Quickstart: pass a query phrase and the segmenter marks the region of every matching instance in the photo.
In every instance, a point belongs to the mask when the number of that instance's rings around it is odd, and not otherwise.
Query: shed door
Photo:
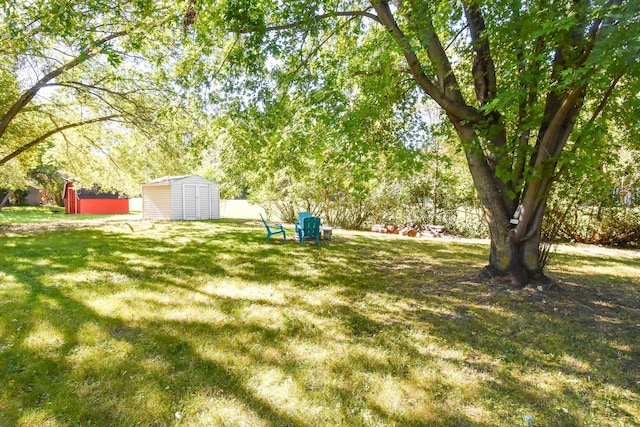
[[[205,184],[183,184],[183,217],[185,220],[206,219],[211,219],[211,205],[210,186]]]
[[[198,192],[197,196],[199,219],[212,219],[211,211],[211,207],[210,186],[201,184],[202,185],[198,185]]]
[[[78,214],[78,203],[76,191],[69,185],[66,186],[65,205],[65,214]]]
[[[186,220],[193,220],[198,219],[198,201],[197,197],[198,187],[196,184],[183,184],[183,218]]]

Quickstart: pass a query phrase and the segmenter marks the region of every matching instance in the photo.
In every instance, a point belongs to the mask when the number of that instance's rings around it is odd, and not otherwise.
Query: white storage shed
[[[198,175],[188,175],[186,176],[169,176],[156,179],[142,185],[142,210],[144,219],[173,220],[193,220],[220,219],[220,208],[219,185]]]

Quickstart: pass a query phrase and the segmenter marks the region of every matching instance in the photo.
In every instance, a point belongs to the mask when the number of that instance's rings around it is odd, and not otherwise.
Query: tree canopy
[[[317,109],[330,102],[334,115],[342,106],[358,104],[368,111],[376,109],[392,116],[427,96],[436,102],[456,132],[487,216],[492,240],[489,272],[510,272],[519,286],[542,275],[538,255],[541,226],[552,185],[567,168],[580,169],[591,163],[591,159],[608,150],[604,136],[615,111],[624,109],[629,116],[637,118],[640,40],[639,3],[631,1],[460,1],[316,1],[288,2],[228,0],[223,2],[191,1],[194,41],[207,47],[200,59],[215,62],[218,70],[225,69],[227,79],[220,87],[227,96],[232,93],[239,106],[254,105],[265,107],[266,93],[278,93],[283,97],[295,92]],[[353,133],[373,127],[365,123],[349,129]],[[198,76],[212,81],[206,71]],[[349,146],[348,153],[358,152]]]

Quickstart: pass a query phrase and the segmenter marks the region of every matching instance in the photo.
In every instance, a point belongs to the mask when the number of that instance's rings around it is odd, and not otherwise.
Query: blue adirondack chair
[[[267,235],[266,240],[269,241],[271,236],[274,235],[279,234],[283,234],[283,237],[286,242],[286,233],[284,228],[282,224],[268,224],[260,212],[260,216],[265,227],[267,231]]]
[[[302,224],[297,230],[297,231],[301,245],[304,245],[306,239],[315,239],[319,247],[320,245],[320,218],[311,216],[303,218]]]
[[[313,216],[311,212],[300,212],[299,214],[299,218],[298,222],[295,222],[295,228],[296,234],[300,228],[301,229],[303,224],[304,218],[311,217]]]

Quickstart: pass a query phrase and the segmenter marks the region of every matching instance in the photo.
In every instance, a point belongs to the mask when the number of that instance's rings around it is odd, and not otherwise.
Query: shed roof
[[[128,198],[128,195],[121,194],[117,191],[103,192],[98,188],[88,189],[79,189],[76,193],[78,199],[115,199]]]
[[[148,182],[145,184],[156,184],[167,183],[179,180],[190,177],[191,176],[196,176],[192,174],[193,175],[173,176],[167,176],[155,179]]]
[[[76,198],[81,199],[127,199],[130,197],[117,191],[118,190],[106,191],[103,190],[95,183],[91,189],[87,188],[81,188],[76,190]],[[66,186],[70,185],[73,189],[73,181],[68,181]],[[63,194],[63,198],[67,197],[66,189]]]
[[[174,176],[167,176],[155,179],[148,182],[142,185],[156,185],[169,184],[186,179],[190,178],[194,178],[199,180],[206,181],[211,183],[216,184],[216,183],[196,174],[190,174],[192,175]]]

